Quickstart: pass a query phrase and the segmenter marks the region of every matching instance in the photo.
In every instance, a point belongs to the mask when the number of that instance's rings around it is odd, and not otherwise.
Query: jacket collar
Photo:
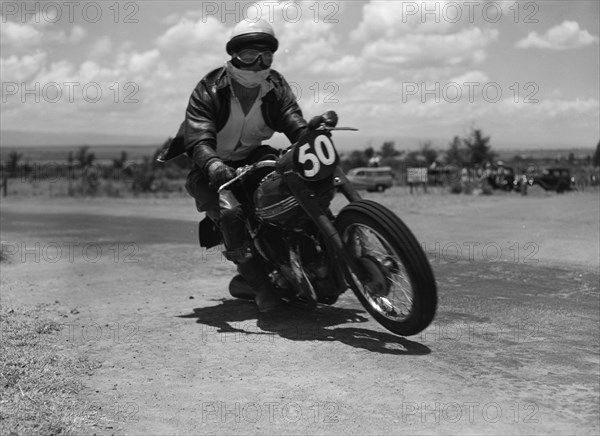
[[[214,82],[216,87],[217,91],[228,88],[229,85],[225,67],[221,67],[221,68],[217,70],[215,80]],[[281,85],[278,74],[271,70],[268,79],[267,77],[267,82],[271,83],[273,88],[280,87]]]
[[[227,88],[229,84],[227,79],[226,68],[222,67],[218,72],[217,76],[215,81],[217,90],[220,90],[224,88]]]

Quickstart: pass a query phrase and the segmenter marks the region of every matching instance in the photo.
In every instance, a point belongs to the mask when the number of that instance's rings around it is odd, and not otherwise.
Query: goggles
[[[273,52],[268,50],[266,51],[261,51],[254,49],[244,49],[235,54],[235,57],[242,63],[249,66],[254,64],[258,59],[260,57],[265,66],[270,67],[273,61]]]

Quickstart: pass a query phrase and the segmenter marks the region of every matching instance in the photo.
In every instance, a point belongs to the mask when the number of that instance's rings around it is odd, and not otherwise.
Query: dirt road
[[[597,434],[600,430],[600,293],[598,281],[599,201],[597,192],[562,195],[472,197],[435,195],[409,196],[393,190],[372,197],[395,209],[422,242],[434,267],[440,295],[438,314],[431,327],[417,336],[402,338],[389,333],[372,320],[349,290],[334,307],[321,307],[310,313],[287,309],[275,315],[260,317],[253,304],[229,298],[226,288],[234,269],[217,251],[200,250],[196,241],[196,214],[190,199],[140,200],[2,200],[0,237],[11,262],[2,265],[2,304],[51,303],[63,328],[53,337],[70,349],[85,353],[98,366],[84,381],[89,390],[81,405],[101,404],[103,412],[95,424],[98,434],[560,434]]]

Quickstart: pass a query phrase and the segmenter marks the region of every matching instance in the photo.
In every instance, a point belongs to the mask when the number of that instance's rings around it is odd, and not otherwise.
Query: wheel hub
[[[374,296],[386,296],[389,294],[390,288],[388,281],[386,277],[387,268],[373,256],[369,255],[363,255],[359,260],[361,264],[368,272],[370,276],[368,282],[363,283]]]

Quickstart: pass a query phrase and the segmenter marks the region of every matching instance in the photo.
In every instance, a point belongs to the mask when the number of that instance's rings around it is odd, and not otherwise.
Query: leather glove
[[[212,188],[217,189],[229,181],[236,177],[236,173],[233,168],[225,164],[220,160],[213,160],[208,166],[207,171],[209,179],[209,184]]]
[[[316,130],[320,125],[324,124],[329,127],[335,127],[338,121],[338,117],[335,111],[328,111],[323,114],[318,116],[315,116],[309,121],[308,126],[310,130]]]
[[[324,124],[328,126],[329,127],[334,127],[337,125],[338,121],[338,116],[336,112],[334,111],[327,111],[322,115]]]

